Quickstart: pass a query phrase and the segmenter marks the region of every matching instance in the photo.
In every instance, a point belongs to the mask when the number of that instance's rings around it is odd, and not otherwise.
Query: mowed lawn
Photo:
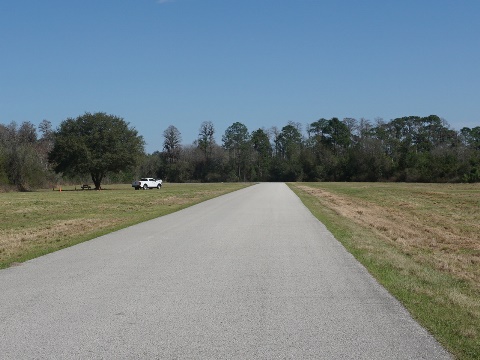
[[[291,183],[290,186],[310,209],[360,262],[364,264],[371,274],[405,305],[412,315],[436,337],[450,352],[460,359],[480,359],[480,184],[416,184],[394,183]]]
[[[156,189],[135,191],[130,185],[105,185],[101,191],[89,190],[79,190],[81,187],[68,186],[61,189],[20,193],[16,192],[0,193],[0,269],[94,238],[103,234],[167,214],[220,195],[248,186],[248,184],[234,183],[222,183],[220,184],[165,184],[160,190]]]

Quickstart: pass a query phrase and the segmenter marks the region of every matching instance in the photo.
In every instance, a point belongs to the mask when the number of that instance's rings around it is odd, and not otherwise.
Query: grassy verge
[[[125,227],[174,212],[181,209],[226,193],[237,190],[248,185],[235,183],[226,184],[165,184],[161,190],[156,189],[135,191],[130,185],[107,185],[103,191],[87,190],[75,190],[75,187],[66,187],[59,191],[48,190],[25,193],[12,192],[0,194],[0,263],[0,269],[64,248]]]
[[[480,359],[480,185],[415,184],[355,183],[297,183],[289,185],[318,219],[323,222],[334,235],[369,271],[380,283],[399,299],[415,318],[425,327],[458,359]]]

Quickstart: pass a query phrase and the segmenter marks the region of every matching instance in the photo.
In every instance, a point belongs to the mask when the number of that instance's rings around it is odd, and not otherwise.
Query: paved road
[[[450,356],[409,315],[353,258],[309,212],[285,184],[260,184],[142,224],[0,271],[0,358],[5,359],[336,359],[446,359]]]

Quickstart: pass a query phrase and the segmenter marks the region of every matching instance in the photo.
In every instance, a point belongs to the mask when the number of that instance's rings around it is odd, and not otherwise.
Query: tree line
[[[259,129],[249,132],[244,124],[236,122],[229,126],[221,138],[220,145],[215,140],[215,128],[211,122],[205,122],[200,125],[198,139],[191,145],[181,145],[181,133],[172,124],[164,131],[164,148],[147,156],[141,166],[141,171],[176,182],[191,181],[390,181],[415,182],[480,182],[480,127],[469,128],[465,127],[458,131],[451,129],[447,122],[435,115],[425,117],[413,116],[397,118],[388,122],[378,120],[374,122],[364,119],[344,118],[320,119],[309,124],[303,129],[300,123],[290,122],[281,128]]]
[[[143,137],[121,118],[103,113],[86,113],[78,117],[65,119],[55,131],[46,119],[37,128],[31,122],[0,124],[0,185],[22,191],[49,186],[62,182],[93,182],[98,189],[102,182],[128,182],[140,176],[156,177],[171,182],[270,181],[391,181],[414,182],[480,182],[480,126],[472,128],[465,127],[458,131],[451,129],[447,122],[435,115],[425,117],[413,116],[397,118],[387,122],[382,120],[323,118],[306,125],[290,121],[284,127],[261,128],[251,131],[241,122],[235,122],[226,129],[219,143],[214,124],[208,120],[200,124],[197,139],[191,144],[183,145],[180,131],[172,124],[163,131],[163,148],[150,154],[145,154]]]

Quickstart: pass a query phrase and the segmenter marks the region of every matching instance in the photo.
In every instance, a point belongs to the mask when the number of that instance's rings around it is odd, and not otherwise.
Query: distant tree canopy
[[[96,189],[100,189],[102,181],[107,173],[114,173],[134,167],[144,152],[144,142],[143,137],[138,135],[137,131],[121,118],[116,116],[99,112],[94,114],[86,113],[74,119],[70,118],[62,122],[58,130],[53,133],[54,146],[49,155],[49,159],[57,173],[63,173],[67,175],[74,176],[81,174],[90,175]]]
[[[230,161],[229,163],[232,175],[230,178],[237,180],[245,179],[248,165],[248,161],[250,157],[250,135],[246,126],[240,122],[236,122],[228,127],[222,137],[223,147],[228,153]]]
[[[458,131],[451,129],[446,121],[435,115],[399,117],[390,121],[346,118],[322,118],[304,125],[291,121],[282,127],[262,128],[251,131],[241,122],[234,122],[221,136],[221,145],[217,144],[215,126],[211,121],[201,122],[196,141],[191,144],[181,144],[181,132],[171,124],[159,137],[160,144],[163,136],[163,148],[145,155],[143,138],[121,118],[103,113],[86,113],[78,118],[64,120],[56,131],[52,131],[50,122],[44,120],[37,128],[31,122],[0,124],[0,189],[16,189],[25,191],[60,182],[75,182],[90,176],[96,188],[100,188],[102,181],[129,182],[135,177],[143,176],[161,178],[170,182],[267,181],[393,181],[416,182],[480,182],[480,125],[472,128],[465,127]]]
[[[480,182],[480,127],[464,128],[459,132],[449,128],[448,123],[435,115],[425,117],[411,116],[394,119],[388,122],[379,119],[374,123],[365,119],[346,118],[342,120],[335,118],[328,119],[322,118],[307,125],[304,134],[300,123],[290,122],[282,128],[258,129],[250,132],[242,122],[234,122],[221,137],[223,146],[216,145],[214,127],[211,122],[202,122],[198,138],[193,146],[182,146],[176,154],[175,176],[172,176],[171,166],[168,161],[171,150],[164,148],[164,153],[157,153],[162,162],[157,162],[157,174],[166,174],[171,181],[394,181],[421,182]],[[165,133],[171,133],[171,125]]]

